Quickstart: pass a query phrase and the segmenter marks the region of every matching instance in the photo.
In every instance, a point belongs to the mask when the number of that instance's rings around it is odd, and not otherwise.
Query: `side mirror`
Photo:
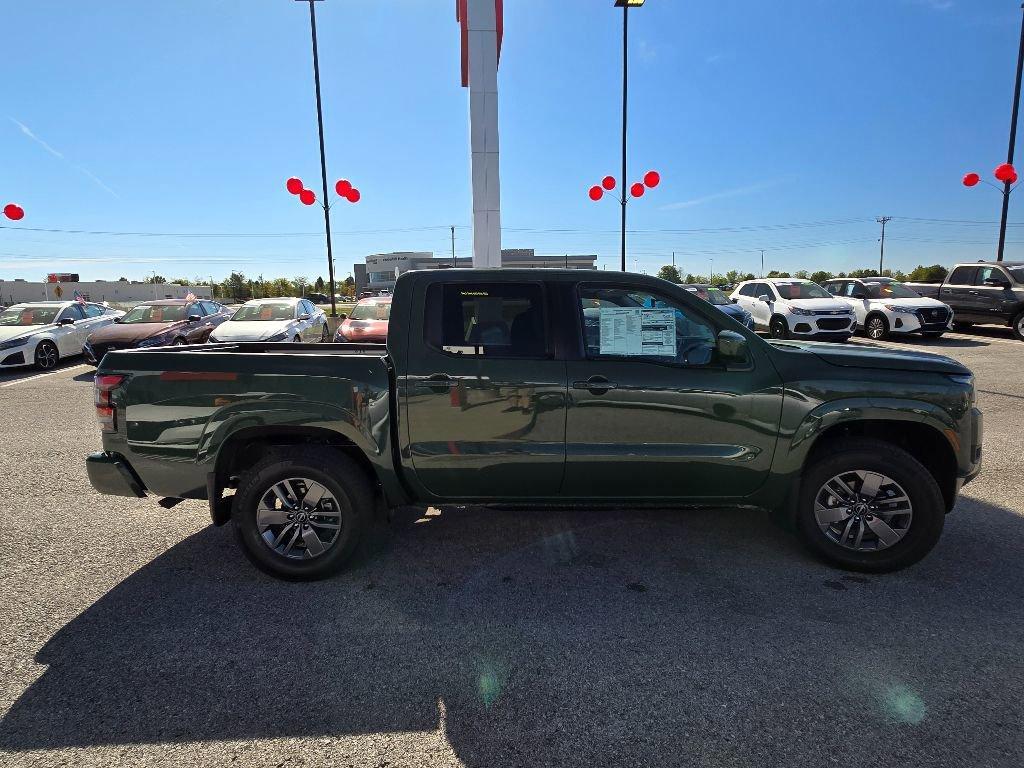
[[[769,295],[765,294],[762,294],[758,296],[758,300],[762,302],[769,303],[771,303],[771,299]]]
[[[734,297],[733,296],[730,300],[732,304],[738,304],[738,298]]]
[[[188,316],[188,322],[192,323],[201,321],[201,316],[197,314],[193,314]]]
[[[341,313],[340,312],[339,317],[341,320],[346,320],[348,317],[346,313]]]
[[[742,334],[729,330],[723,330],[718,333],[716,346],[719,360],[727,365],[744,365],[749,362],[748,342]]]
[[[67,317],[60,320],[59,324],[60,326],[71,325],[76,324],[76,320],[73,318]]]
[[[996,287],[1005,288],[1009,286],[1007,282],[999,278],[991,278],[991,277],[984,280],[984,284],[987,286],[992,286]]]
[[[303,314],[298,315],[297,319],[300,321],[305,321],[310,319],[311,315],[307,313],[303,313]]]

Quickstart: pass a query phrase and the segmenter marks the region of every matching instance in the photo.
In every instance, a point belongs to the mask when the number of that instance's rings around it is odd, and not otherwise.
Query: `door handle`
[[[577,381],[572,384],[572,389],[583,390],[587,390],[594,394],[599,394],[605,391],[615,389],[618,385],[601,376],[593,376],[585,381]]]
[[[459,383],[447,374],[435,374],[426,378],[423,382],[424,386],[433,391],[439,391],[448,390],[456,387]]]

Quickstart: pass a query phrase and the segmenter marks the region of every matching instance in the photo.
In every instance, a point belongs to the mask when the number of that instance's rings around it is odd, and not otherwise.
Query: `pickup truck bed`
[[[245,552],[259,567],[288,578],[320,578],[343,566],[374,510],[409,504],[698,504],[759,506],[798,531],[809,547],[833,563],[863,570],[888,570],[917,561],[933,546],[960,487],[980,471],[981,424],[970,371],[949,358],[815,343],[767,342],[716,308],[677,286],[647,276],[567,270],[446,270],[403,274],[394,295],[387,345],[226,344],[107,353],[97,372],[97,418],[103,426],[103,451],[87,458],[91,483],[103,493],[208,499],[215,524],[232,521]]]

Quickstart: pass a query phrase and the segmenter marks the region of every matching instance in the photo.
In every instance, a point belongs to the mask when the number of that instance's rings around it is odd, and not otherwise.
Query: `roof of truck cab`
[[[405,272],[397,279],[400,283],[405,277],[428,278],[432,281],[441,282],[453,280],[478,279],[482,281],[498,281],[505,282],[515,280],[531,281],[558,280],[568,279],[585,282],[618,282],[625,278],[634,281],[646,281],[673,284],[655,276],[615,270],[599,270],[552,268],[455,268],[438,269],[412,270]]]

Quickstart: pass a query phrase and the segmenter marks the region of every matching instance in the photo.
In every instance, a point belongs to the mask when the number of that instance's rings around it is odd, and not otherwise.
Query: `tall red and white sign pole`
[[[473,267],[501,267],[500,188],[498,121],[498,98],[497,75],[503,31],[503,0],[456,0],[456,14],[461,30],[461,55],[462,85],[469,88],[470,104],[469,110],[470,120],[471,180],[473,215]]]

